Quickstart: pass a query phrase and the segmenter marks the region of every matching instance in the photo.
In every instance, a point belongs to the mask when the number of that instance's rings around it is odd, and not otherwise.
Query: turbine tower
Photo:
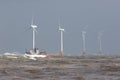
[[[99,50],[99,54],[102,54],[102,38],[103,34],[104,33],[100,32],[98,34],[98,42]]]
[[[82,55],[85,56],[86,54],[86,39],[85,34],[86,36],[86,31],[82,31],[82,37],[83,41],[82,39],[83,43],[83,50]]]
[[[35,50],[35,38],[36,40],[35,36],[36,38],[35,34],[37,26],[33,24],[33,19],[31,23],[31,27],[33,30],[33,50]]]
[[[61,48],[60,52],[63,57],[64,52],[63,49],[63,32],[66,31],[62,28],[61,27],[59,24],[59,30],[61,33]]]

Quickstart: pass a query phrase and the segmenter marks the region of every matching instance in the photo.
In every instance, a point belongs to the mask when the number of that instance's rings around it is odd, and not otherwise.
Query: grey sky
[[[98,32],[103,31],[102,44],[104,54],[105,53],[110,53],[119,54],[120,52],[120,30],[120,4],[120,0],[0,0],[0,50],[1,48],[0,53],[6,52],[18,52],[22,53],[25,52],[25,49],[31,49],[32,47],[32,30],[26,30],[30,27],[32,16],[34,17],[34,23],[39,27],[37,31],[37,39],[36,41],[37,45],[36,45],[40,50],[44,49],[49,53],[57,53],[60,49],[60,33],[58,30],[58,24],[60,20],[60,22],[63,28],[65,28],[66,32],[64,34],[64,50],[66,54],[74,54],[79,55],[82,50],[82,38],[81,33],[84,29],[84,27],[88,26],[85,30],[87,31],[86,38],[86,42],[87,52],[90,54],[98,52],[98,47],[97,38]]]

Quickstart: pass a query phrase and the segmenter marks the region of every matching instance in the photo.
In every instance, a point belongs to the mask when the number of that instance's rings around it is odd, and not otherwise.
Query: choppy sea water
[[[31,60],[23,58],[13,59],[6,58],[1,57],[0,60],[0,80],[120,80],[120,62],[119,64],[120,59],[100,59],[102,58],[96,59],[81,59],[77,57],[73,57],[55,58],[47,58],[39,59],[36,61]]]

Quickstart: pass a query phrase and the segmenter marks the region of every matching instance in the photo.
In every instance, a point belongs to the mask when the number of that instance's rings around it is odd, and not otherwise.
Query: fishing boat
[[[39,51],[36,47],[34,50],[32,49],[28,51],[26,51],[26,54],[25,52],[24,57],[29,59],[38,60],[35,58],[43,58],[47,57],[47,55],[46,51],[39,52]]]

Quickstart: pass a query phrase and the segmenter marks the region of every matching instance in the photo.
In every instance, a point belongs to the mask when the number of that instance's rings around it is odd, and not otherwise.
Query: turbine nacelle
[[[59,28],[60,31],[66,31],[62,28]]]
[[[82,31],[82,34],[86,34],[86,31]]]
[[[86,33],[86,31],[82,31],[82,36],[84,37]]]
[[[34,29],[38,27],[36,25],[32,25],[30,26]]]
[[[62,29],[59,23],[59,30],[61,31],[65,31],[63,28]]]

